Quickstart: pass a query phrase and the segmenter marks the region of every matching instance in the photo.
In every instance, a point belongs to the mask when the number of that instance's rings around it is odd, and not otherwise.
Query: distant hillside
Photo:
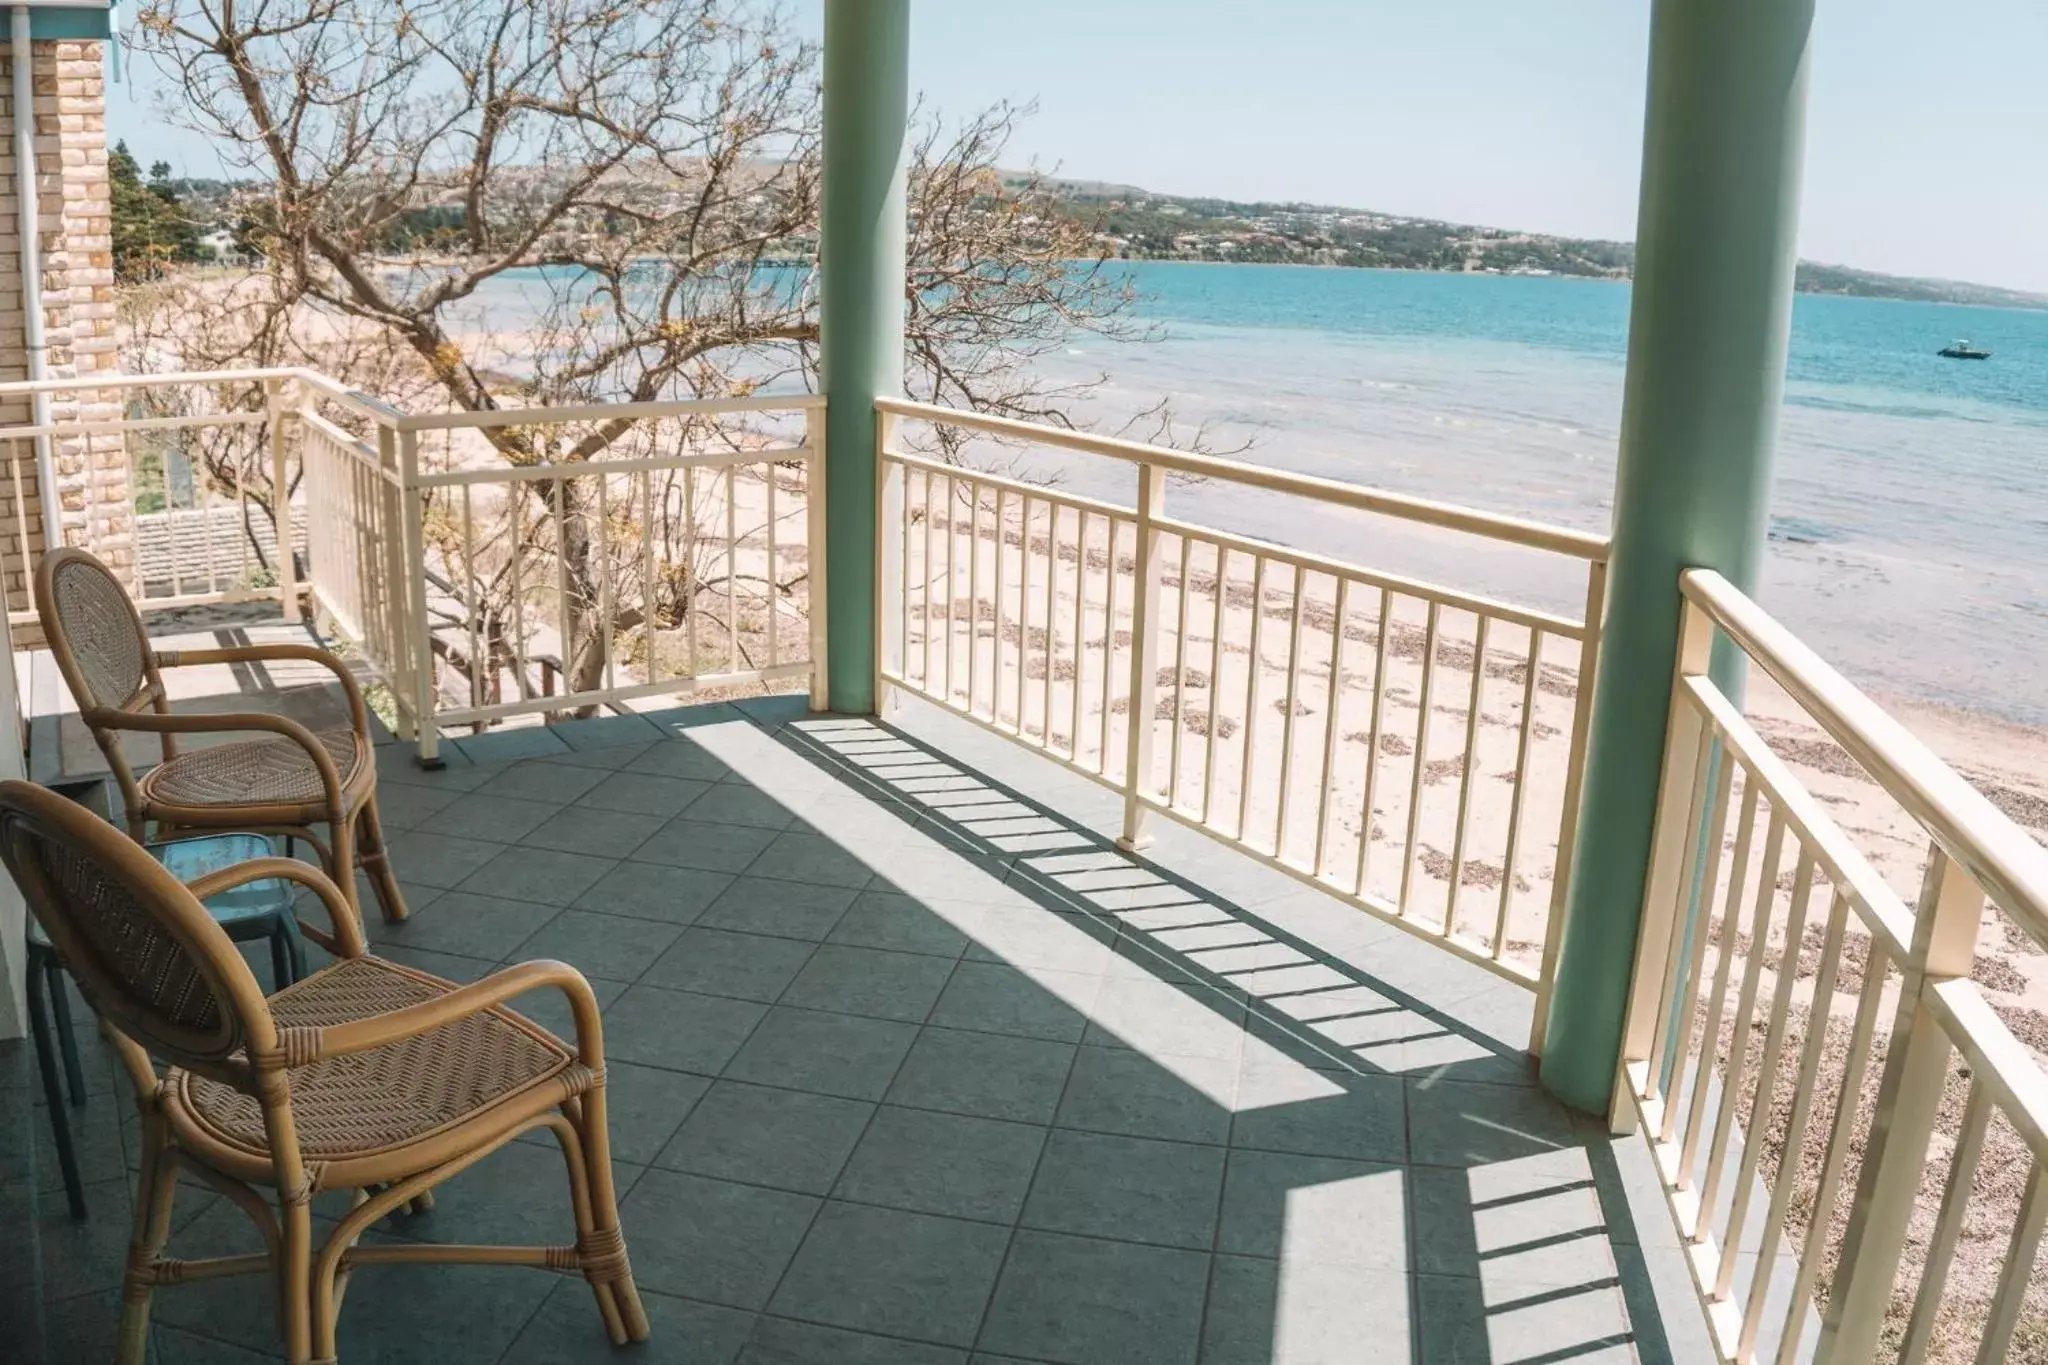
[[[1633,271],[1634,247],[1631,243],[1582,239],[1459,224],[1318,204],[1253,202],[1156,194],[1133,186],[1081,181],[1054,181],[1062,212],[1091,226],[1115,253],[1133,259],[1312,264],[1457,272],[1629,279]],[[2048,295],[1956,281],[1893,276],[1844,266],[1801,261],[1796,286],[1802,292],[2048,310]]]

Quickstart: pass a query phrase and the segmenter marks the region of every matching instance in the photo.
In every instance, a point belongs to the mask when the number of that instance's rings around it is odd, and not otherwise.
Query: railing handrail
[[[2048,944],[2048,851],[1879,706],[1721,574],[1707,569],[1690,569],[1680,576],[1683,595],[1699,606],[1848,752],[2006,912],[2026,918],[2026,927],[2036,940]]]
[[[746,412],[793,412],[824,408],[826,398],[820,394],[789,394],[707,399],[464,410],[422,414],[399,414],[392,423],[401,432],[442,430],[700,415],[717,415]]]
[[[1249,486],[1468,533],[1601,563],[1609,557],[1611,538],[1526,519],[1470,509],[1451,504],[1214,456],[1195,454],[1156,445],[909,400],[878,397],[875,410],[886,414],[963,428]]]

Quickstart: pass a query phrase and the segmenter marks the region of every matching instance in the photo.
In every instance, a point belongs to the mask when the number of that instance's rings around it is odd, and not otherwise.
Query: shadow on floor
[[[657,1336],[644,1347],[612,1353],[581,1280],[504,1267],[367,1268],[357,1273],[343,1314],[342,1361],[533,1362],[1053,1362],[1064,1365],[1386,1360],[1520,1362],[1674,1358],[1657,1305],[1673,1248],[1643,1246],[1615,1148],[1533,1088],[1510,995],[1435,971],[1431,949],[1310,892],[1227,900],[1177,856],[1129,857],[1079,818],[876,720],[817,717],[773,700],[605,720],[451,746],[449,769],[420,773],[396,747],[383,751],[383,804],[414,918],[371,930],[375,951],[460,981],[531,956],[563,957],[585,970],[604,1003],[622,1217]],[[9,1286],[8,1322],[35,1320],[50,1361],[108,1359],[124,1244],[133,1116],[102,1053],[79,1121],[93,1217],[67,1220],[21,1047],[0,1044],[0,1117],[10,1125],[0,1183],[7,1256],[38,1268]],[[448,1183],[432,1213],[389,1222],[374,1235],[439,1241],[562,1240],[569,1221],[559,1155],[525,1138]],[[271,1358],[277,1340],[267,1297],[250,1281],[165,1288],[155,1300],[159,1359],[234,1363]],[[197,1188],[181,1191],[174,1255],[256,1250],[240,1211]],[[565,1029],[555,1002],[532,997],[531,1014]]]

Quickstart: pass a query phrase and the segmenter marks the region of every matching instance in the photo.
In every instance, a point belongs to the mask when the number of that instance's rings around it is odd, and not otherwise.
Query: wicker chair
[[[529,961],[463,987],[367,954],[354,911],[331,881],[303,861],[259,858],[184,885],[116,828],[44,788],[12,780],[0,784],[0,856],[101,1018],[138,1090],[141,1118],[140,1180],[118,1340],[119,1365],[145,1361],[152,1289],[181,1280],[270,1272],[287,1356],[294,1365],[333,1365],[337,1316],[351,1268],[391,1262],[473,1262],[579,1271],[591,1285],[613,1344],[646,1339],[650,1330],[628,1266],[611,1172],[600,1017],[590,985],[563,962]],[[369,1226],[527,1131],[552,1129],[567,1158],[576,1241],[561,1246],[356,1245]],[[200,904],[203,898],[255,879],[294,878],[323,902],[332,932],[305,928],[339,960],[266,1000],[238,950]],[[264,1236],[267,1253],[194,1261],[163,1258],[179,1170],[192,1172],[248,1213]],[[546,986],[568,996],[578,1040],[573,1047],[505,1005],[512,997]],[[351,1206],[321,1246],[313,1244],[313,1196],[335,1189],[352,1191]],[[276,1215],[259,1190],[275,1191]]]
[[[350,671],[336,656],[312,646],[285,643],[178,652],[153,651],[132,601],[104,565],[82,549],[63,548],[42,557],[33,593],[40,622],[62,675],[121,789],[131,834],[141,840],[150,821],[158,823],[158,838],[177,830],[248,830],[304,837],[320,852],[330,875],[357,906],[354,866],[365,871],[387,922],[403,920],[408,912],[387,855],[376,799],[376,767],[366,707]],[[316,662],[334,673],[347,697],[351,725],[317,732],[288,717],[258,713],[175,715],[170,709],[160,670],[182,665],[289,661]],[[163,760],[137,778],[122,745],[122,733],[131,731],[157,734]],[[178,734],[252,732],[259,738],[179,752]],[[322,842],[309,827],[325,823],[330,840]]]

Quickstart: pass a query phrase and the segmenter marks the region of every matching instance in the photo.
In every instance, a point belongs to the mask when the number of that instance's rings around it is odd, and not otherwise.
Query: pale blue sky
[[[1040,0],[1027,7],[986,0],[919,0],[914,13],[913,81],[937,109],[962,112],[1004,97],[1038,102],[1009,159],[1168,192],[1327,202],[1470,222],[1603,237],[1633,236],[1649,0],[1400,0]],[[1941,275],[2048,291],[2048,4],[2039,0],[1820,0],[1801,250],[1807,257],[1902,273]],[[127,90],[110,94],[109,127],[146,162],[160,155],[198,175],[214,168],[203,142],[154,118],[155,74],[137,61]],[[797,0],[798,22],[815,32],[822,0]]]

